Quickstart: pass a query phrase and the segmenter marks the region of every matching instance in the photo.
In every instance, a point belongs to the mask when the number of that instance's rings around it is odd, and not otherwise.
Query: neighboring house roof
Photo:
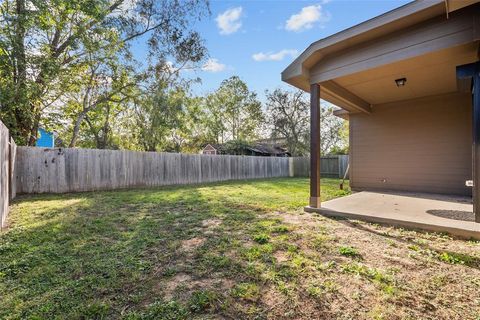
[[[202,149],[205,150],[217,150],[212,144],[208,144]]]
[[[207,144],[203,149],[203,150],[208,149],[210,149],[207,147],[210,147],[218,151],[224,151],[225,149],[223,145],[221,144]]]
[[[310,90],[310,69],[321,60],[332,53],[354,47],[361,44],[399,30],[403,30],[409,27],[442,14],[448,15],[451,12],[479,2],[480,0],[418,0],[400,7],[337,33],[317,41],[313,43],[282,72],[282,80],[290,84],[306,91]]]
[[[264,143],[257,143],[250,145],[239,145],[237,146],[239,150],[243,149],[248,150],[255,153],[267,155],[290,155],[290,153],[284,148],[279,145],[275,145]],[[224,144],[208,144],[202,149],[206,150],[209,146],[215,149],[219,153],[228,153],[233,148],[226,143]]]
[[[247,148],[247,149],[258,153],[274,155],[284,155],[289,154],[287,150],[278,145],[273,145],[262,143],[256,143],[255,145],[245,147]]]

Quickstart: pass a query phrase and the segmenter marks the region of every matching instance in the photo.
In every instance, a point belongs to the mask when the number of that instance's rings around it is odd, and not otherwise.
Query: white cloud
[[[242,7],[236,7],[227,10],[216,17],[217,26],[220,30],[220,34],[228,35],[237,32],[241,28],[242,24],[241,20],[243,9]]]
[[[177,69],[172,61],[166,61],[163,67],[164,67],[164,70],[169,73],[173,73],[178,72],[178,69]]]
[[[312,6],[303,7],[299,13],[293,15],[286,21],[285,28],[286,30],[293,31],[297,32],[309,29],[313,27],[315,23],[320,22],[327,22],[330,18],[330,14],[322,9],[322,5],[310,5]]]
[[[283,50],[276,52],[269,52],[265,53],[261,52],[253,54],[252,57],[255,61],[279,61],[283,60],[286,56],[294,57],[298,55],[298,51],[294,49],[283,49]]]
[[[139,0],[125,0],[112,12],[112,16],[116,17],[123,16],[128,18],[132,18],[136,16],[135,10],[138,6]]]
[[[211,58],[202,66],[202,70],[204,71],[216,73],[216,72],[220,72],[226,70],[227,66],[224,64],[220,63],[218,59]]]
[[[124,12],[125,11],[130,11],[135,9],[139,3],[139,0],[124,0],[119,7],[119,11],[120,10]]]

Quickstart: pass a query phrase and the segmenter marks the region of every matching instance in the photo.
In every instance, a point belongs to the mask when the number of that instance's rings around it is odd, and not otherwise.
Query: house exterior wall
[[[472,170],[471,157],[472,139],[471,94],[456,93],[372,106],[372,114],[350,114],[350,181],[353,189],[362,190],[395,190],[470,195],[472,189],[465,186],[465,181],[472,179]]]
[[[53,148],[55,143],[54,142],[54,137],[53,133],[47,131],[43,129],[39,129],[38,132],[38,138],[36,142],[36,146],[39,147],[46,147]]]

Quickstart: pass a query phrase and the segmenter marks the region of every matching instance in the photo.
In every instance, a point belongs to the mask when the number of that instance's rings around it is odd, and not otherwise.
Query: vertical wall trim
[[[472,156],[473,180],[474,187],[473,188],[473,201],[474,205],[475,221],[480,224],[480,62],[477,62],[473,78],[473,124],[472,128],[473,134],[473,152]]]

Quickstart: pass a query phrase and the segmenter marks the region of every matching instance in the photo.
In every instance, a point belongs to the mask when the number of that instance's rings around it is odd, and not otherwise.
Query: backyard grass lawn
[[[0,235],[0,319],[111,319],[433,319],[480,319],[480,242],[456,240],[444,235],[409,231],[359,222],[331,219],[302,212],[308,198],[308,180],[296,178],[232,182],[207,185],[75,194],[22,197],[15,200],[9,219],[9,229]],[[348,193],[338,189],[339,180],[326,179],[321,182],[323,200]]]

